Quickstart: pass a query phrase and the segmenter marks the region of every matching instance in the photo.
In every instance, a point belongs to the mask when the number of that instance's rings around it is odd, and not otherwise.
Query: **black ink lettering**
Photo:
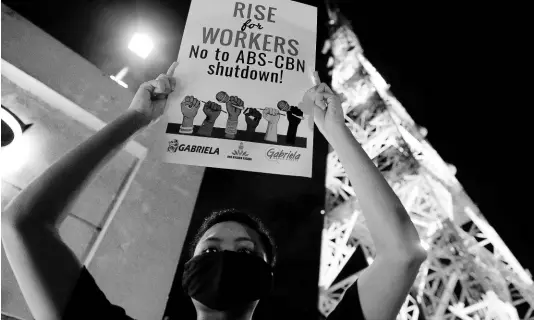
[[[261,35],[260,33],[256,34],[255,34],[251,32],[250,34],[249,41],[249,49],[252,49],[252,45],[254,44],[256,48],[256,50],[261,50],[260,45],[259,47],[258,39]]]
[[[277,9],[272,7],[269,7],[268,13],[268,17],[267,21],[270,22],[274,23],[275,21],[271,19],[275,17],[274,11],[278,10]]]
[[[298,51],[297,47],[299,44],[297,40],[291,39],[288,42],[289,47],[291,47],[290,51],[289,49],[287,53],[293,56],[297,56],[299,51]],[[292,48],[294,50],[291,50]]]
[[[257,14],[254,15],[254,18],[258,20],[264,20],[265,18],[265,16],[263,12],[266,8],[262,5],[258,5],[257,4],[256,9]]]
[[[220,40],[221,45],[226,46],[230,45],[232,42],[233,34],[232,30],[228,29],[224,29],[221,33]],[[229,35],[228,37],[228,41],[224,42],[223,42],[225,37],[225,33]]]
[[[283,37],[275,36],[275,43],[274,52],[277,53],[285,54],[284,46],[285,42],[285,40]]]
[[[265,34],[264,37],[263,50],[268,52],[272,51],[266,47],[272,43],[268,39],[273,37],[274,36]]]
[[[214,65],[209,65],[208,68],[208,72],[206,72],[210,75],[213,75],[214,73]]]
[[[234,47],[238,47],[238,42],[240,41],[241,43],[241,47],[246,49],[245,40],[247,36],[247,35],[245,32],[241,31],[237,31],[237,35],[236,35]]]
[[[215,34],[213,34],[213,28],[209,28],[209,30],[206,34],[206,27],[203,27],[203,42],[205,45],[208,41],[209,40],[211,44],[213,44],[217,38],[219,32],[219,28],[217,28]]]
[[[245,4],[240,2],[236,2],[235,5],[233,18],[234,17],[238,16],[237,15],[238,10],[241,17],[242,18],[244,18],[243,13],[243,9],[245,8]]]

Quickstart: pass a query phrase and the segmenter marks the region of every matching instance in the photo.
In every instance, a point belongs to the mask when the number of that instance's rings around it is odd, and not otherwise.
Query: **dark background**
[[[528,145],[516,146],[514,142],[519,134],[519,120],[523,110],[528,109],[528,99],[519,105],[511,102],[510,97],[524,95],[515,86],[521,81],[513,76],[509,61],[516,56],[508,42],[515,30],[505,30],[507,16],[499,6],[497,15],[487,4],[470,7],[462,3],[413,3],[394,6],[381,1],[335,1],[352,23],[366,56],[391,86],[392,91],[417,123],[427,128],[429,141],[444,159],[458,168],[457,178],[524,267],[534,271],[534,261],[529,244],[534,243],[529,220],[532,210],[527,204],[530,180],[520,181],[529,168]],[[6,4],[109,74],[115,74],[126,64],[133,70],[125,80],[134,91],[140,83],[161,74],[176,57],[189,5],[188,1],[109,1],[99,0],[21,1],[7,0]],[[216,207],[235,206],[256,211],[276,230],[280,246],[285,248],[285,256],[298,247],[299,263],[309,262],[307,266],[298,267],[282,266],[281,279],[292,270],[309,270],[295,275],[310,276],[302,285],[314,284],[310,294],[292,298],[306,300],[316,294],[316,275],[311,271],[318,263],[320,224],[316,220],[324,199],[324,162],[320,157],[326,153],[324,139],[316,134],[317,148],[313,180],[212,169],[206,170],[191,227],[196,227],[205,211]],[[128,51],[129,32],[136,26],[147,28],[154,33],[156,50],[144,63]],[[326,81],[326,57],[319,54],[327,33],[324,1],[307,0],[302,2],[318,5],[319,9],[317,68]],[[287,236],[297,230],[309,236],[303,237]],[[207,196],[213,190],[218,190],[218,196]],[[227,188],[218,188],[222,180]]]

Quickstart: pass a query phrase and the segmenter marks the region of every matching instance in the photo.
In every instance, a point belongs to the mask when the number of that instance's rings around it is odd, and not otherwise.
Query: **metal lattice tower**
[[[332,88],[343,97],[346,124],[393,188],[407,210],[420,235],[422,244],[428,250],[428,259],[422,266],[412,289],[397,319],[455,319],[534,320],[534,286],[531,274],[523,268],[467,195],[455,177],[455,167],[445,162],[425,139],[426,130],[418,126],[391,93],[388,85],[367,59],[348,21],[337,12],[330,10],[331,35],[322,52],[331,54],[328,64],[332,78]],[[331,149],[328,156],[326,181],[327,191],[321,262],[319,309],[325,317],[332,311],[343,296],[344,291],[357,279],[361,270],[344,279],[337,279],[340,272],[356,251],[361,249],[369,264],[373,261],[374,247],[350,183],[335,152]]]

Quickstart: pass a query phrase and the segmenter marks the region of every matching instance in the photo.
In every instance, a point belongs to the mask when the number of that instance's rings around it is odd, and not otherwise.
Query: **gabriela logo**
[[[234,159],[244,160],[248,160],[250,161],[252,160],[249,155],[245,150],[244,152],[244,146],[243,142],[241,142],[237,150],[232,151],[231,155],[228,155],[227,158]]]
[[[176,139],[174,139],[169,141],[169,145],[167,151],[171,153],[175,153],[177,151],[189,152],[198,153],[211,154],[215,154],[219,155],[219,148],[214,148],[206,146],[193,145],[183,144],[179,144],[179,141]]]
[[[283,160],[292,161],[297,161],[299,160],[301,155],[296,151],[297,150],[293,151],[286,152],[282,149],[272,147],[266,150],[266,158],[270,161],[279,161]]]

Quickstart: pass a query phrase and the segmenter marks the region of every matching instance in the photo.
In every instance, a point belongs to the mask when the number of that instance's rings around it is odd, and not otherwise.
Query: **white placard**
[[[164,162],[299,176],[311,177],[313,148],[313,110],[301,103],[304,92],[313,86],[310,75],[315,66],[317,9],[314,7],[290,1],[274,0],[246,2],[226,0],[192,0],[178,58],[179,64],[174,74],[178,82],[177,89],[169,96],[167,113],[163,120],[165,124],[157,149]]]

